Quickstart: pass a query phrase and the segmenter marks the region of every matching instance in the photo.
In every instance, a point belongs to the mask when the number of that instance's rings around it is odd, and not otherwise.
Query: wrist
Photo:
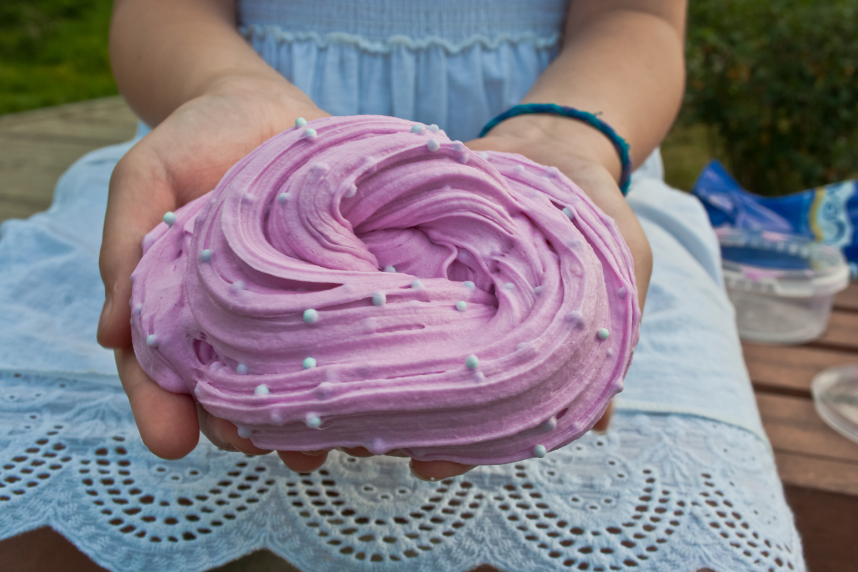
[[[267,113],[282,117],[288,117],[292,123],[298,117],[303,117],[309,121],[330,115],[318,107],[305,93],[278,74],[238,73],[232,73],[212,79],[206,86],[203,92],[207,95],[236,98],[261,106]]]
[[[617,150],[607,136],[585,122],[563,116],[544,114],[528,114],[509,118],[501,122],[490,131],[490,136],[501,136],[515,139],[525,146],[536,144],[541,145],[549,144],[556,147],[563,153],[600,165],[612,175],[615,181],[619,180],[622,170],[622,164]]]
[[[222,115],[215,119],[221,122],[237,122],[246,126],[255,126],[254,132],[258,139],[254,146],[283,131],[294,126],[297,118],[302,117],[309,121],[330,115],[317,107],[307,95],[280,76],[270,77],[248,73],[223,75],[209,82],[202,94],[192,101],[200,101],[207,100],[215,105],[212,109],[222,109]]]

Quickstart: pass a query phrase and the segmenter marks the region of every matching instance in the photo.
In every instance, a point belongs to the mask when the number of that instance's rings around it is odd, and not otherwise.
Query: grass
[[[35,108],[112,95],[118,93],[110,71],[107,44],[112,0],[1,0],[0,5],[0,114],[17,112]]]
[[[727,165],[724,153],[712,136],[711,128],[701,124],[693,125],[688,125],[681,121],[677,121],[661,145],[661,151],[665,169],[665,180],[672,187],[686,191],[690,191],[699,174],[711,159],[717,158]]]

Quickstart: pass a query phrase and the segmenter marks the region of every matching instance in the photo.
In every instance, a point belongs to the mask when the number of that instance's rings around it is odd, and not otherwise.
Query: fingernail
[[[328,452],[325,450],[320,450],[316,451],[299,451],[303,454],[308,456],[315,457],[323,455]]]
[[[409,464],[410,471],[414,477],[422,481],[429,482],[435,482],[437,478],[433,477],[428,477],[421,474],[416,470],[413,464]]]

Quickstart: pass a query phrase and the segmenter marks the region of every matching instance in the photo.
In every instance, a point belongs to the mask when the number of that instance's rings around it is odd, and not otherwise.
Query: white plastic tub
[[[848,267],[841,253],[836,249],[800,236],[740,229],[722,228],[716,230],[721,244],[724,279],[729,297],[735,308],[739,335],[743,340],[781,344],[794,344],[808,342],[821,336],[826,328],[835,294],[847,286],[849,279]]]

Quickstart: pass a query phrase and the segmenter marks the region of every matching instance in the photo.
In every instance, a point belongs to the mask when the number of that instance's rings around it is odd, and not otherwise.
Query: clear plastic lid
[[[810,297],[832,295],[846,287],[849,280],[849,270],[843,255],[837,249],[798,235],[790,235],[772,232],[723,227],[715,230],[720,242],[725,283],[731,289],[789,297]]]
[[[830,426],[839,433],[858,443],[858,364],[828,368],[818,374],[812,382],[811,389],[816,409],[821,418]]]

